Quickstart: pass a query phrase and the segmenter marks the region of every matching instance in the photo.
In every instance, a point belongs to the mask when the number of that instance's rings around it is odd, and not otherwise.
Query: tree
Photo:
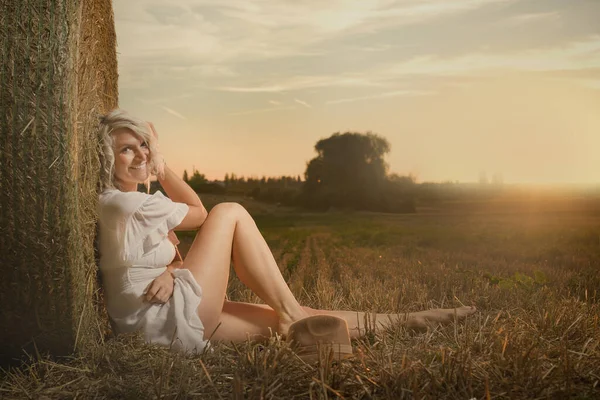
[[[189,182],[189,179],[187,170],[184,170],[183,177],[183,181],[187,183]]]
[[[318,156],[308,162],[305,174],[304,194],[310,204],[311,200],[317,201],[320,206],[350,207],[360,209],[376,209],[386,182],[387,165],[383,159],[384,155],[390,151],[390,144],[386,139],[371,132],[365,134],[352,132],[342,134],[338,132],[328,138],[318,141],[315,146]]]
[[[202,185],[207,183],[207,180],[204,174],[200,174],[197,170],[194,170],[194,172],[191,178],[189,178],[188,184],[194,191],[199,192]]]

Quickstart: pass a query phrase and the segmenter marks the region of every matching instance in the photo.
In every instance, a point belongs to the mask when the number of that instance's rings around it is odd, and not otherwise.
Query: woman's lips
[[[140,169],[146,166],[146,162],[143,162],[142,164],[135,166],[130,167],[130,168],[135,169]]]

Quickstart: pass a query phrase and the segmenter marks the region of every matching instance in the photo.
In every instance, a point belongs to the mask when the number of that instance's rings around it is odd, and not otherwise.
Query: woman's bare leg
[[[205,337],[209,337],[221,322],[219,330],[223,329],[227,331],[238,329],[238,325],[243,325],[239,312],[229,313],[224,304],[230,264],[232,256],[236,273],[242,282],[247,286],[275,311],[278,323],[277,331],[285,335],[290,324],[308,315],[295,298],[286,283],[265,241],[252,218],[243,207],[236,203],[220,203],[213,208],[198,233],[183,263],[183,268],[189,269],[203,290],[203,297],[197,312],[205,327]],[[273,314],[264,318],[258,317],[259,326],[271,325]],[[251,312],[247,307],[244,311]]]
[[[346,320],[352,337],[360,337],[369,329],[381,330],[401,322],[410,328],[422,329],[434,323],[443,323],[451,321],[454,316],[462,318],[475,312],[475,308],[465,307],[456,309],[430,310],[407,314],[367,314],[363,312],[318,310],[300,306],[284,280],[270,250],[251,217],[243,207],[236,203],[221,203],[213,208],[196,237],[183,263],[183,267],[190,270],[203,289],[203,298],[197,311],[205,327],[205,337],[220,340],[243,341],[248,337],[267,336],[275,332],[285,334],[291,323],[306,316],[321,314],[337,316]],[[267,305],[224,301],[229,274],[229,268],[232,256],[235,271],[241,281],[262,299]],[[366,315],[370,318],[370,325],[365,327]]]
[[[351,338],[358,338],[364,335],[368,329],[380,332],[392,327],[403,325],[410,329],[423,330],[436,325],[451,322],[455,317],[460,320],[476,311],[475,307],[462,307],[454,309],[436,309],[404,314],[372,314],[363,312],[332,310],[321,310],[303,307],[308,315],[329,315],[338,317],[346,320]],[[240,342],[249,339],[258,339],[268,337],[277,330],[278,324],[277,313],[268,305],[226,301],[221,316],[221,325],[210,339],[217,340]]]
[[[364,335],[368,329],[376,332],[380,332],[398,325],[403,325],[409,329],[418,330],[425,330],[436,325],[449,323],[455,318],[460,320],[476,312],[476,307],[461,307],[453,309],[434,309],[410,313],[396,314],[370,313],[350,311],[306,309],[312,315],[322,314],[335,316],[346,320],[351,338],[358,338]]]
[[[240,342],[249,339],[256,339],[258,340],[267,338],[278,331],[279,322],[279,318],[276,312],[269,305],[239,302],[225,301],[222,312],[220,316],[220,325],[211,337],[212,332],[205,332],[205,337],[217,341],[227,341]]]

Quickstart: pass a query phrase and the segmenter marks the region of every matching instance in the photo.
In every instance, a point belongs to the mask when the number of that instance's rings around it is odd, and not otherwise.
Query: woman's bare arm
[[[173,230],[187,230],[198,229],[204,222],[208,214],[197,193],[181,178],[174,173],[167,165],[163,163],[164,174],[161,178],[161,173],[157,174],[158,181],[167,193],[171,200],[177,202],[189,205],[189,211],[181,223]],[[151,140],[158,141],[158,135],[154,126],[150,121],[148,123],[152,136]]]
[[[164,178],[158,178],[159,182],[166,192],[172,201],[183,203],[189,205],[189,211],[182,223],[175,228],[175,230],[187,230],[198,229],[204,222],[208,214],[198,195],[190,186],[172,171],[169,167],[165,165],[165,171]]]

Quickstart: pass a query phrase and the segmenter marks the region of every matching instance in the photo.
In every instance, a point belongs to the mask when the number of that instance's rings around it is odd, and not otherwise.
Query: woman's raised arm
[[[204,222],[208,214],[204,206],[196,192],[181,178],[174,173],[169,167],[165,165],[164,170],[164,178],[158,177],[159,182],[166,192],[172,201],[177,202],[184,203],[189,206],[189,212],[180,224],[174,229],[179,230],[187,230],[198,229]]]
[[[157,152],[154,156],[159,160],[160,165],[158,169],[157,177],[159,182],[164,189],[171,200],[175,202],[184,203],[189,206],[189,210],[186,216],[181,223],[174,230],[187,230],[198,229],[204,222],[208,214],[198,195],[183,179],[178,176],[165,164],[161,154]],[[158,149],[158,134],[153,124],[148,122],[151,134],[151,148]]]

